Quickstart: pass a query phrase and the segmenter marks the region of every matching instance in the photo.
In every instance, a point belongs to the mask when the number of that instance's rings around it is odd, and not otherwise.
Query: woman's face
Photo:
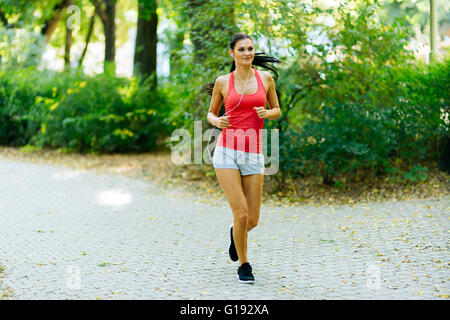
[[[241,65],[245,65],[252,64],[255,54],[253,43],[251,39],[242,39],[237,42],[233,50],[230,49],[230,55],[233,54],[236,65],[241,64]]]

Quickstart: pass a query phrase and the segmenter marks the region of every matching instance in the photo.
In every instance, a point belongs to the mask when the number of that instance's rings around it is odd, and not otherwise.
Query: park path
[[[239,284],[236,278],[237,264],[228,259],[230,211],[225,201],[214,205],[196,198],[166,192],[151,182],[117,175],[92,171],[79,171],[65,167],[5,160],[0,159],[0,264],[6,268],[3,284],[13,290],[12,299],[443,299],[449,294],[449,266],[450,198],[358,204],[351,206],[321,207],[310,206],[290,207],[262,206],[260,225],[249,234],[249,259],[252,264],[256,281],[254,285]]]

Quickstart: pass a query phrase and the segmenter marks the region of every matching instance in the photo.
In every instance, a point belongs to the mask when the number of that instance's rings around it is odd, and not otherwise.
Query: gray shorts
[[[264,155],[261,153],[252,153],[241,151],[236,150],[229,148],[220,146],[216,146],[213,155],[213,167],[217,169],[222,169],[227,168],[236,169],[240,170],[242,176],[253,174],[264,174],[265,169],[264,160]]]

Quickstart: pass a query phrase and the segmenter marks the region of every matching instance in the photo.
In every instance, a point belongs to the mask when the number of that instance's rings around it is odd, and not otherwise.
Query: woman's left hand
[[[258,116],[258,117],[262,119],[267,118],[268,114],[268,109],[267,111],[265,107],[254,107],[253,109],[257,112]]]

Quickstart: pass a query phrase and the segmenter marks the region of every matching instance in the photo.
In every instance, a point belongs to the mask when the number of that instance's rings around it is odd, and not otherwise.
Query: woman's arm
[[[270,108],[269,110],[264,107],[256,107],[254,108],[255,110],[258,114],[259,118],[266,118],[270,120],[273,120],[278,118],[281,117],[281,111],[279,105],[278,98],[276,92],[275,84],[274,80],[272,76],[269,72],[266,72],[266,79],[268,80],[269,84],[269,88],[267,93],[267,97],[269,104]]]
[[[229,116],[217,117],[223,102],[223,97],[221,93],[221,89],[222,81],[221,77],[216,79],[211,98],[209,110],[207,116],[207,120],[213,125],[217,127],[222,129],[231,126],[229,123]]]

